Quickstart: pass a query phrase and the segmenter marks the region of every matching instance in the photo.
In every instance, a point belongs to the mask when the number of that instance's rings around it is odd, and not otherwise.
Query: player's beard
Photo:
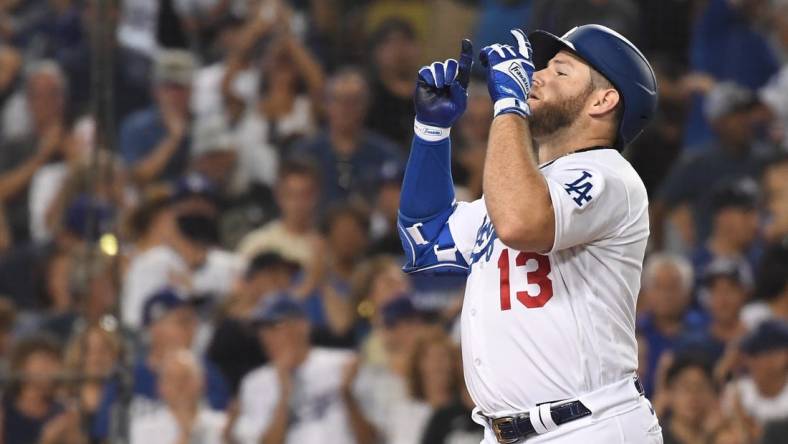
[[[560,99],[553,102],[541,102],[539,107],[533,111],[529,119],[529,124],[531,133],[534,138],[538,138],[547,136],[563,128],[568,127],[580,116],[589,95],[594,89],[588,88],[575,96],[567,99]]]

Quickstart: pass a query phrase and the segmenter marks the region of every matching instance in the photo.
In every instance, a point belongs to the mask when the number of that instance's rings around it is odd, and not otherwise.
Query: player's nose
[[[546,73],[546,69],[536,71],[533,76],[533,83],[535,87],[538,86],[540,87],[544,85],[544,76]]]

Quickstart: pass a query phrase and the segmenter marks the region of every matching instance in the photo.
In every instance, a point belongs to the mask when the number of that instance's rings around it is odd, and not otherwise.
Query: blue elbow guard
[[[398,220],[398,232],[406,255],[407,261],[403,269],[406,273],[427,272],[433,274],[467,274],[470,268],[456,245],[449,229],[448,220],[457,205],[455,204],[435,216],[428,219],[412,219],[400,214]]]

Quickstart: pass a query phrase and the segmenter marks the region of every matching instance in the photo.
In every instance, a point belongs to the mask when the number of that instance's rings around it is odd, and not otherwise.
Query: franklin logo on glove
[[[515,62],[509,66],[509,71],[512,75],[515,80],[519,83],[521,88],[524,90],[530,89],[529,88],[530,83],[519,64]]]

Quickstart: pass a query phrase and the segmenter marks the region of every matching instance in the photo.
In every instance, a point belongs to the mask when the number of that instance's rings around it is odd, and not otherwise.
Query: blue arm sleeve
[[[426,142],[415,136],[402,185],[398,223],[398,230],[406,255],[407,262],[403,269],[408,273],[425,272],[436,274],[467,274],[468,266],[455,244],[449,228],[448,221],[456,206],[454,202],[454,191],[450,166],[450,140],[447,138],[437,142]]]
[[[454,199],[454,189],[451,174],[451,146],[449,138],[434,142],[427,142],[414,135],[410,154],[403,181],[400,199],[400,213],[409,218],[418,219],[424,219],[432,217],[452,206]]]

